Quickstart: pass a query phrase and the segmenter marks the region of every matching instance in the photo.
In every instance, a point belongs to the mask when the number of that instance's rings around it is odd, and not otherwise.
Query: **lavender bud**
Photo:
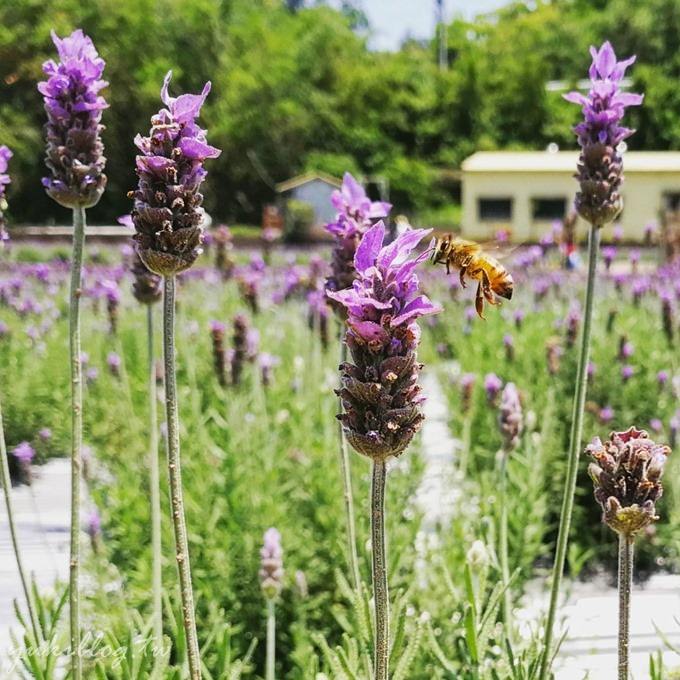
[[[662,494],[663,489],[660,481],[666,460],[671,451],[668,446],[657,444],[649,438],[647,432],[631,428],[624,432],[613,432],[604,444],[597,436],[586,449],[596,462],[590,464],[589,472],[595,488],[595,498],[603,510],[603,522],[616,532],[631,538],[658,519],[655,504]]]
[[[441,311],[426,296],[418,294],[419,282],[415,268],[427,258],[427,252],[412,260],[408,256],[429,231],[409,229],[384,248],[385,228],[381,221],[365,232],[356,250],[353,266],[357,277],[353,287],[336,292],[329,291],[328,296],[346,309],[348,329],[344,337],[352,360],[341,365],[341,387],[339,394],[345,411],[339,417],[349,442],[358,453],[379,460],[402,454],[419,428],[423,419],[420,408],[423,398],[417,383],[421,365],[417,361],[416,351],[420,337],[420,329],[416,321],[419,317]]]
[[[133,277],[133,294],[139,303],[149,305],[157,303],[162,298],[162,292],[161,277],[149,270],[144,263],[135,249],[132,259],[131,270]]]
[[[220,385],[224,386],[226,383],[225,351],[224,344],[224,338],[226,327],[224,324],[218,321],[211,321],[210,326],[213,354],[213,365],[216,377]]]
[[[100,552],[102,535],[101,522],[101,518],[97,509],[95,507],[88,515],[85,529],[90,539],[92,548],[94,553],[97,554]]]
[[[267,353],[261,353],[259,356],[259,363],[261,374],[261,378],[263,386],[267,387],[272,384],[273,370],[280,362],[279,358]]]
[[[671,343],[672,345],[674,333],[674,325],[672,303],[672,299],[670,293],[663,290],[660,296],[661,300],[661,309],[663,330],[670,345]]]
[[[494,373],[488,373],[485,377],[484,384],[484,388],[486,392],[487,402],[491,405],[497,405],[498,399],[503,383],[501,379]]]
[[[120,356],[114,352],[110,352],[107,357],[107,365],[112,375],[116,377],[120,377],[120,371],[122,362]]]
[[[233,248],[233,239],[230,229],[225,225],[221,225],[213,232],[213,241],[215,245],[215,266],[217,270],[221,272],[224,280],[231,278],[235,265],[231,255]]]
[[[506,333],[503,338],[503,343],[505,351],[506,360],[509,362],[513,362],[515,357],[515,353],[514,342],[512,336]]]
[[[106,161],[100,135],[103,128],[101,124],[102,111],[109,106],[99,92],[109,84],[101,79],[106,64],[98,54],[91,40],[80,30],[76,30],[68,37],[61,39],[52,31],[51,35],[60,59],[59,64],[50,59],[43,64],[43,70],[49,80],[38,83],[38,90],[43,96],[48,120],[45,129],[47,140],[46,164],[51,173],[50,177],[43,178],[42,182],[49,196],[62,206],[69,208],[94,206],[99,200],[106,186],[106,176],[103,172]]]
[[[510,453],[517,447],[521,433],[523,429],[523,414],[520,397],[519,393],[514,383],[510,382],[505,385],[502,392],[499,413],[499,425],[503,441],[503,452]]]
[[[233,329],[232,342],[233,346],[231,360],[231,378],[232,385],[240,385],[243,368],[248,356],[248,339],[249,325],[246,317],[239,314],[234,317],[233,322]]]
[[[559,372],[560,366],[560,361],[563,351],[558,337],[551,337],[546,343],[546,361],[549,374],[554,376]]]
[[[284,575],[283,562],[283,550],[281,544],[281,536],[278,530],[274,528],[270,528],[265,532],[263,546],[260,552],[261,558],[261,565],[259,573],[262,591],[266,598],[270,600],[276,599],[280,594],[283,587],[283,579]]]
[[[606,325],[606,330],[607,334],[611,334],[613,330],[614,323],[616,318],[618,314],[618,310],[614,308],[609,310]]]
[[[640,105],[643,99],[641,95],[621,92],[620,86],[627,68],[635,61],[635,57],[619,62],[610,43],[605,41],[599,51],[591,46],[592,64],[589,73],[592,85],[587,97],[576,91],[565,95],[565,99],[582,106],[584,121],[578,124],[574,129],[581,147],[577,177],[580,183],[580,190],[576,196],[575,205],[579,214],[594,226],[600,227],[614,220],[621,212],[623,205],[619,190],[623,180],[623,161],[616,147],[635,131],[619,126],[627,107]]]
[[[474,387],[476,376],[474,373],[467,373],[462,376],[460,381],[461,389],[461,409],[463,413],[469,412],[471,406]]]
[[[148,138],[137,135],[134,142],[142,153],[136,157],[136,171],[139,178],[138,189],[128,195],[135,200],[132,217],[136,231],[135,238],[141,259],[151,271],[161,276],[171,276],[189,268],[199,256],[202,237],[201,223],[204,215],[201,205],[203,198],[199,190],[207,174],[203,166],[204,160],[218,157],[221,151],[207,144],[206,133],[195,122],[210,90],[210,82],[205,85],[200,95],[183,94],[176,98],[168,96],[168,88],[172,72],[167,73],[161,91],[161,99],[165,105],[151,121],[152,125]]]

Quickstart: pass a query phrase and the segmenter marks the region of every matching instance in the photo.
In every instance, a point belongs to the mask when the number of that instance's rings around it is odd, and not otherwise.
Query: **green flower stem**
[[[374,459],[372,473],[371,500],[371,524],[373,567],[373,583],[375,607],[375,621],[374,658],[375,680],[388,680],[389,646],[389,599],[387,578],[385,532],[385,501],[386,461]]]
[[[629,644],[630,610],[633,575],[634,551],[634,538],[620,532],[619,537],[618,572],[619,616],[618,649],[618,680],[629,680]]]
[[[267,599],[267,630],[266,653],[266,671],[265,680],[275,680],[275,661],[276,655],[275,651],[276,645],[276,626],[275,603],[273,599]]]
[[[175,276],[165,276],[164,283],[163,347],[164,351],[165,389],[167,427],[167,449],[172,515],[182,604],[183,620],[186,638],[190,680],[200,680],[201,676],[200,655],[196,627],[188,543],[184,507],[180,460],[179,421],[175,367],[174,327],[175,309]]]
[[[345,509],[346,517],[349,564],[356,593],[360,591],[361,581],[357,548],[356,531],[351,474],[350,460],[347,442],[342,424],[339,424],[339,449],[341,470],[343,485]],[[341,336],[340,345],[341,349],[340,356],[340,364],[346,363],[347,358],[347,347]],[[342,399],[338,395],[338,402],[339,412],[343,412]]]
[[[34,639],[34,645],[37,649],[43,642],[41,631],[31,591],[22,560],[14,518],[11,494],[11,483],[2,415],[2,411],[0,407],[0,478],[4,494],[10,536],[20,579],[25,598]]]
[[[591,338],[593,305],[596,279],[596,270],[601,231],[600,227],[592,225],[589,236],[588,271],[582,337],[579,355],[572,414],[567,475],[565,485],[552,579],[551,594],[546,626],[544,648],[541,666],[540,680],[547,680],[553,655],[552,648],[554,625],[567,550],[581,447],[585,399],[587,388],[587,366],[589,361]]]
[[[149,453],[150,479],[152,558],[152,594],[154,630],[154,638],[157,645],[161,645],[163,636],[162,591],[162,563],[160,481],[158,446],[157,397],[154,344],[153,306],[149,303],[146,307],[147,314],[148,372],[149,418]]]
[[[72,680],[82,680],[82,662],[80,646],[80,609],[79,586],[80,554],[80,507],[81,503],[80,492],[82,469],[82,452],[83,426],[80,301],[82,293],[82,265],[85,234],[86,216],[84,207],[75,207],[73,211],[73,243],[71,269],[69,315],[69,343],[71,374],[72,439],[71,450],[71,507],[69,588],[70,604],[70,629]]]
[[[508,520],[507,497],[507,470],[508,458],[511,452],[505,451],[501,451],[499,490],[499,503],[500,507],[499,530],[499,558],[501,570],[502,584],[504,589],[503,604],[503,620],[508,638],[512,640],[512,596],[510,586],[510,576],[508,546]]]

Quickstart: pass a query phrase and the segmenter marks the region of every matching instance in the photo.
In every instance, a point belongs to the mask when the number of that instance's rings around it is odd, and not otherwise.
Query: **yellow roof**
[[[561,151],[557,152],[541,151],[496,151],[492,152],[478,152],[464,160],[461,167],[464,173],[476,172],[575,172],[578,155],[577,151]],[[627,151],[623,154],[624,164],[624,172],[663,172],[680,173],[680,152],[672,151],[641,152],[635,151]]]
[[[277,183],[275,188],[278,193],[286,192],[299,186],[315,180],[320,180],[337,188],[340,188],[342,184],[341,180],[321,171],[312,171],[292,178],[283,182]]]

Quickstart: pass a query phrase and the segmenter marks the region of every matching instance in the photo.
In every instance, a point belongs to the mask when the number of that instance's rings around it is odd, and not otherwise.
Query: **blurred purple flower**
[[[503,381],[494,373],[489,373],[485,376],[484,383],[484,388],[486,392],[487,401],[492,404],[496,403],[499,394],[503,386]]]
[[[613,420],[615,414],[613,408],[610,406],[606,406],[600,409],[599,415],[599,419],[601,423],[605,424]]]
[[[32,446],[27,441],[23,441],[14,448],[12,452],[13,456],[19,461],[23,463],[31,463],[34,458],[36,453]]]
[[[630,365],[626,364],[628,365],[624,365],[621,369],[621,375],[624,382],[628,380],[633,376],[634,372],[634,368]]]

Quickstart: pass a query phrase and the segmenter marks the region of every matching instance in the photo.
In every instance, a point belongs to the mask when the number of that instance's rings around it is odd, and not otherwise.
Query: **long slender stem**
[[[619,615],[618,652],[618,680],[629,680],[629,643],[630,609],[633,575],[634,549],[634,539],[620,532],[619,538],[618,573]]]
[[[276,642],[276,627],[275,604],[274,599],[267,599],[267,630],[266,653],[266,680],[274,680],[275,676]]]
[[[597,260],[601,230],[598,226],[592,225],[589,236],[588,271],[582,337],[579,355],[572,415],[568,464],[553,571],[550,602],[546,625],[543,657],[541,667],[540,680],[547,680],[552,658],[552,645],[554,625],[567,550],[581,447],[584,409],[587,386],[587,366],[589,361]]]
[[[342,424],[339,425],[339,448],[346,517],[349,564],[355,589],[359,593],[361,582],[357,549],[356,531],[350,461],[348,446]],[[341,336],[340,345],[341,349],[340,354],[341,364],[347,360],[347,347]],[[338,396],[338,404],[340,412],[342,412],[342,399]]]
[[[502,583],[504,588],[503,607],[503,620],[508,638],[512,640],[512,596],[509,584],[510,580],[509,558],[508,551],[508,520],[507,497],[507,465],[509,452],[503,450],[501,453],[499,488],[500,513],[499,524],[499,558],[501,569]]]
[[[73,680],[82,680],[82,662],[80,646],[80,609],[79,586],[80,554],[80,491],[82,468],[82,450],[83,426],[80,302],[82,291],[82,264],[85,234],[86,215],[84,207],[73,208],[73,247],[71,267],[69,318],[69,338],[71,378],[72,430],[71,461],[71,516],[70,539],[70,578],[69,583],[70,605],[70,629],[72,676]]]
[[[175,368],[174,326],[175,308],[175,276],[165,276],[164,281],[164,314],[163,319],[164,335],[163,339],[164,357],[166,414],[167,422],[167,448],[172,517],[175,538],[176,558],[179,574],[184,628],[186,637],[190,680],[201,680],[200,656],[196,626],[186,524],[184,508],[180,458],[179,423]]]
[[[149,450],[151,514],[152,554],[152,595],[154,628],[154,638],[157,645],[161,645],[163,632],[162,595],[162,558],[161,525],[160,481],[158,447],[157,398],[154,345],[154,331],[153,306],[148,303],[147,307],[148,374],[149,416]]]
[[[375,460],[373,464],[371,494],[371,524],[373,567],[373,583],[376,621],[374,658],[375,680],[387,680],[388,676],[389,650],[389,600],[386,561],[385,526],[385,499],[386,465],[385,460]]]
[[[14,518],[11,491],[11,483],[3,425],[2,412],[0,407],[0,473],[2,486],[4,494],[10,536],[20,579],[25,598],[34,639],[35,648],[39,648],[43,641],[28,580],[23,565]]]

